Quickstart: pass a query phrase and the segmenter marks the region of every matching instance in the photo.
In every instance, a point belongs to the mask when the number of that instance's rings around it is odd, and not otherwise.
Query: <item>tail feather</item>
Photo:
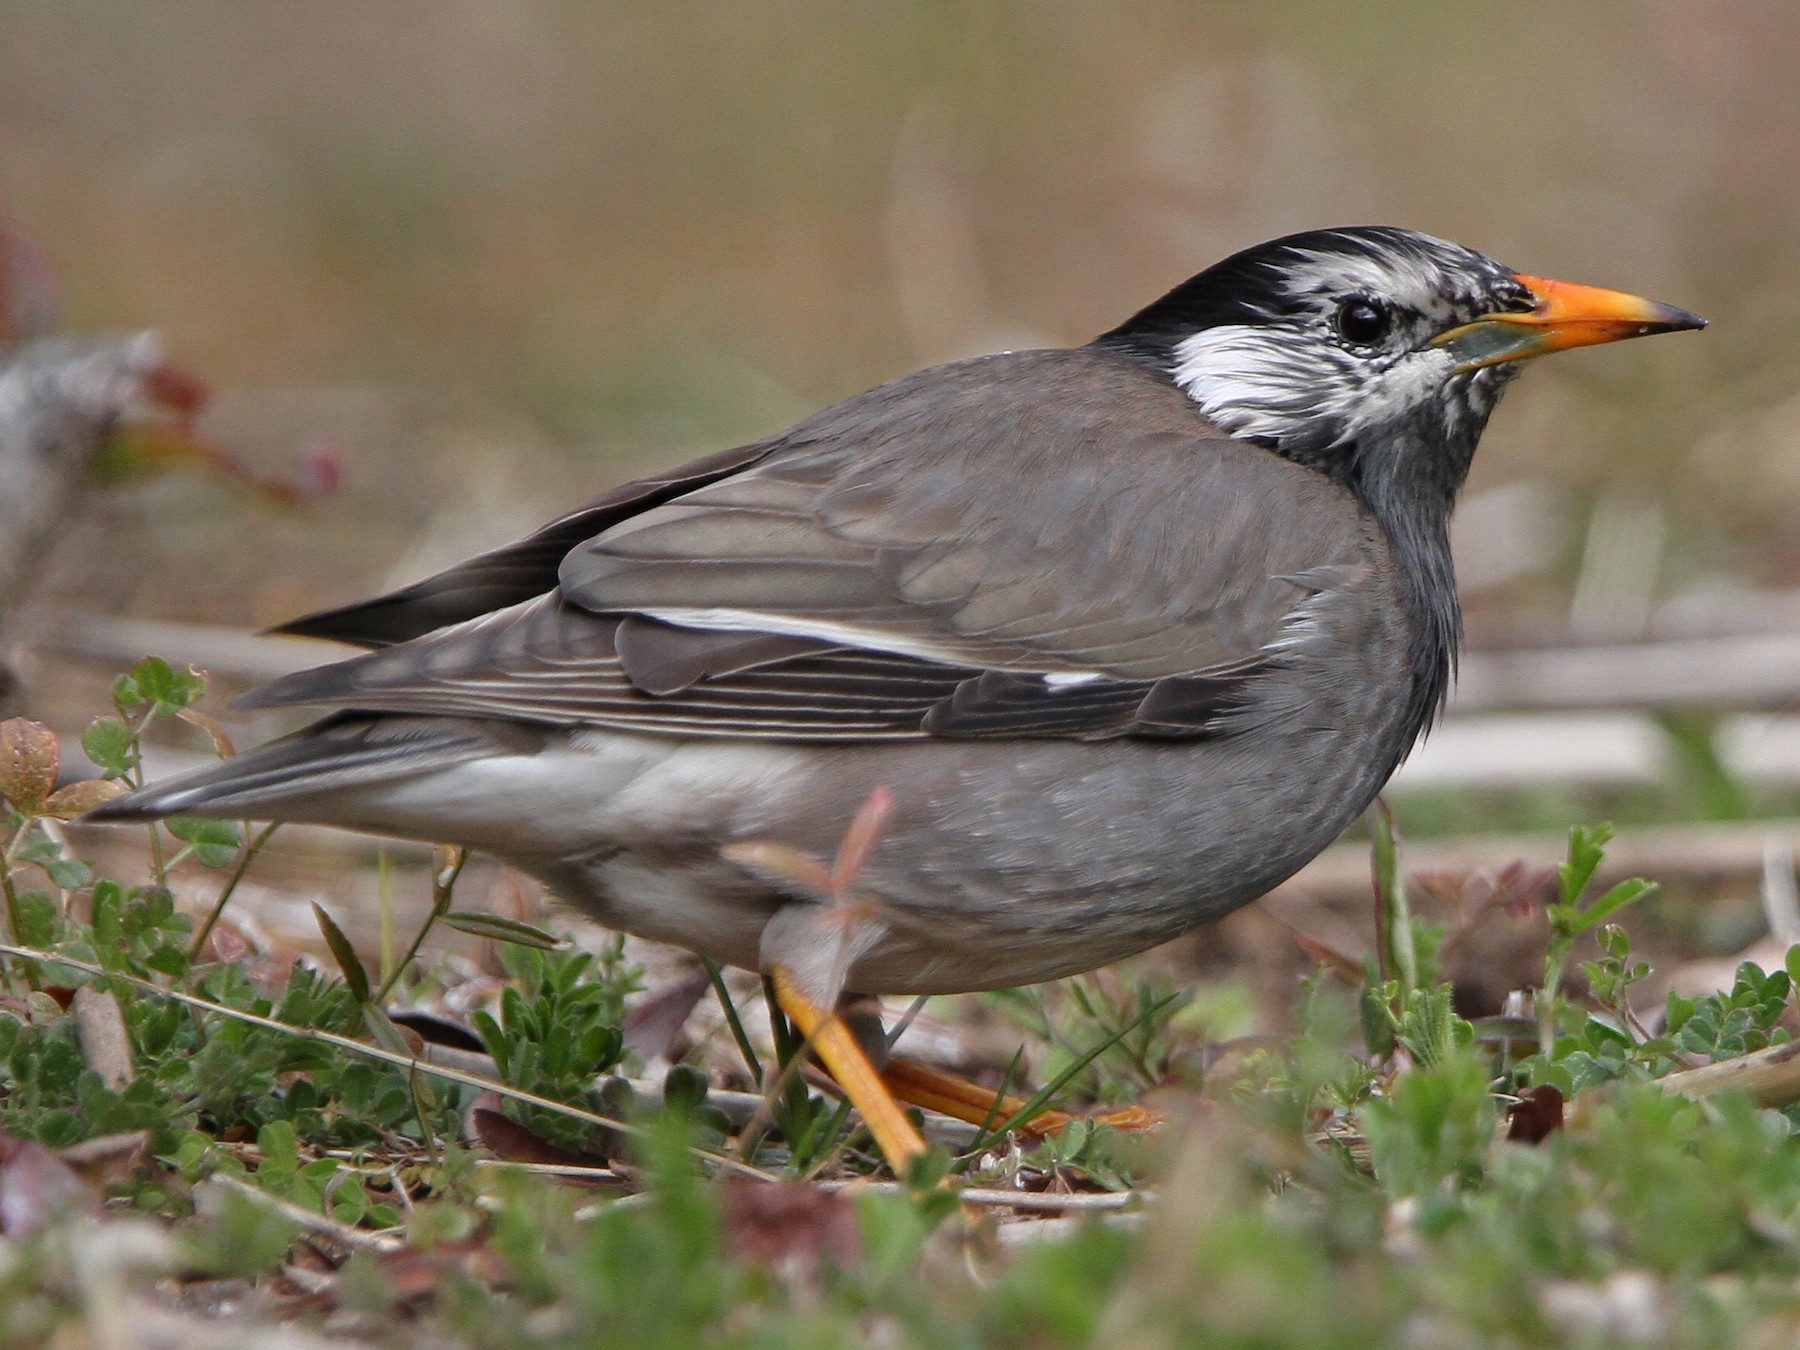
[[[341,717],[327,720],[261,748],[147,786],[89,812],[83,820],[100,823],[149,820],[176,814],[261,818],[281,815],[284,805],[448,767],[503,750],[519,751],[518,737],[532,734],[524,728],[462,719]]]

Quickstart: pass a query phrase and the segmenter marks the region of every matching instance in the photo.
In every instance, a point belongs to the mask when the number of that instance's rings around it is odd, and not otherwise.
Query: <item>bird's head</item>
[[[1424,725],[1442,700],[1461,626],[1448,538],[1448,519],[1488,416],[1523,360],[1562,349],[1705,326],[1694,314],[1639,297],[1523,275],[1469,249],[1403,228],[1359,227],[1294,234],[1235,254],[1178,287],[1093,344],[1156,368],[1180,387],[1218,426],[1327,475],[1354,493],[1392,540],[1421,630],[1414,654],[1414,725]]]
[[[1238,253],[1185,282],[1094,344],[1154,364],[1179,385],[1218,425],[1358,487],[1397,473],[1455,493],[1487,418],[1522,360],[1565,348],[1705,325],[1685,311],[1635,296],[1525,276],[1471,249],[1396,227],[1355,227],[1294,234]],[[1402,455],[1433,460],[1408,466],[1383,461]]]

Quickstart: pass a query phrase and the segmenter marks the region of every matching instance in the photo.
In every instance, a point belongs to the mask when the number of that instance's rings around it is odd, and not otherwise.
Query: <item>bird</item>
[[[856,996],[963,992],[1045,981],[1092,969],[1173,939],[1259,898],[1315,857],[1364,811],[1439,711],[1452,677],[1461,624],[1447,526],[1495,402],[1526,359],[1579,346],[1705,326],[1693,313],[1632,295],[1521,274],[1471,249],[1398,226],[1357,226],[1295,233],[1227,256],[1083,346],[999,353],[930,367],[841,401],[775,435],[618,487],[521,539],[382,597],[301,618],[276,631],[359,644],[363,653],[274,681],[240,702],[321,709],[323,719],[283,740],[117,798],[88,819],[145,820],[175,813],[321,824],[479,849],[519,868],[604,925],[769,975],[781,1006],[858,1109],[897,1173],[925,1148],[847,1010]],[[759,842],[826,857],[872,793],[889,807],[856,872],[853,904],[745,861]]]

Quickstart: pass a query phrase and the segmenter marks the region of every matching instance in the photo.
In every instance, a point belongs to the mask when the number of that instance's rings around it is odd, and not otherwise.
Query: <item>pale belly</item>
[[[1277,754],[1264,739],[1254,755],[1225,743],[934,743],[836,749],[719,741],[664,742],[606,735],[581,752],[608,781],[549,795],[526,783],[510,785],[539,810],[506,837],[466,838],[540,877],[560,896],[604,924],[747,968],[803,964],[843,929],[823,902],[772,887],[719,856],[727,843],[766,839],[829,862],[855,809],[879,785],[895,794],[895,811],[856,883],[856,949],[833,978],[870,993],[957,992],[1035,982],[1094,968],[1171,939],[1263,895],[1331,842],[1365,807],[1385,777],[1370,751],[1381,727],[1295,734]],[[502,787],[462,784],[481,800]]]

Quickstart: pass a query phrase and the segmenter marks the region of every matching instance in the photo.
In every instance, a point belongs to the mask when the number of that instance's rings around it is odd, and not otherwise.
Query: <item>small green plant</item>
[[[502,959],[514,982],[503,991],[499,1017],[480,1010],[473,1017],[475,1027],[505,1083],[543,1097],[603,1112],[605,1106],[596,1079],[618,1067],[626,1055],[621,1027],[626,996],[639,987],[639,972],[624,961],[622,941],[613,943],[602,956],[575,950],[545,950],[513,944],[501,947]],[[603,1157],[608,1149],[592,1128],[537,1107],[515,1106],[522,1124],[562,1147]]]
[[[1551,929],[1539,999],[1541,1048],[1548,1054],[1554,1035],[1554,1010],[1561,982],[1578,941],[1654,890],[1653,883],[1638,878],[1621,881],[1592,901],[1583,900],[1604,858],[1606,845],[1613,838],[1613,827],[1603,824],[1591,830],[1572,829],[1567,860],[1558,869],[1560,899],[1547,909]]]
[[[1006,1086],[1043,1082],[1027,1113],[1073,1090],[1105,1101],[1184,1081],[1208,1098],[1196,1121],[1147,1149],[1086,1118],[1027,1148],[983,1132],[958,1164],[975,1184],[1036,1201],[1128,1205],[1140,1186],[1160,1195],[1138,1226],[1078,1225],[1027,1245],[993,1244],[950,1189],[831,1190],[866,1167],[848,1108],[807,1087],[798,1040],[777,1016],[775,1055],[756,1046],[725,995],[739,1054],[769,1096],[747,1125],[728,1122],[702,1066],[680,1063],[648,1094],[613,1076],[634,1068],[620,1027],[639,979],[619,944],[581,953],[538,929],[455,907],[460,856],[438,859],[426,922],[375,977],[332,917],[317,914],[329,960],[276,973],[223,957],[235,944],[207,939],[266,834],[181,822],[156,831],[146,877],[100,877],[68,847],[59,822],[120,789],[103,782],[56,789],[57,741],[43,727],[0,723],[0,867],[7,941],[0,971],[0,1184],[22,1148],[84,1195],[72,1161],[94,1146],[141,1148],[137,1162],[97,1183],[114,1206],[181,1229],[159,1269],[286,1288],[276,1269],[313,1271],[307,1310],[345,1309],[425,1343],[533,1348],[609,1337],[641,1346],[707,1344],[1087,1345],[1106,1340],[1285,1346],[1427,1343],[1778,1343],[1800,1311],[1800,1109],[1759,1110],[1745,1098],[1688,1101],[1659,1083],[1747,1053],[1773,1060],[1789,1033],[1800,947],[1777,972],[1744,965],[1727,991],[1668,999],[1659,1031],[1632,1004],[1648,973],[1623,926],[1640,881],[1591,895],[1609,831],[1575,830],[1550,912],[1537,1038],[1459,1016],[1441,970],[1461,934],[1411,914],[1392,822],[1377,824],[1378,953],[1366,966],[1334,955],[1299,990],[1296,1036],[1268,1038],[1201,1072],[1209,1026],[1183,989],[1113,976],[989,999],[1041,1045],[1042,1079],[1013,1062]],[[392,989],[434,989],[413,960],[436,924],[497,940],[506,981],[496,1003],[472,1019],[497,1073],[477,1075],[418,1062],[385,1010]],[[80,1226],[42,1204],[42,1236],[0,1236],[0,1341],[49,1344],[84,1304]],[[197,677],[147,662],[119,685],[114,713],[88,730],[89,754],[121,785],[135,781],[142,734],[160,718],[204,728]],[[488,1092],[550,1153],[561,1150],[638,1198],[571,1189],[455,1143]],[[177,909],[167,882],[211,876],[217,893],[203,924]],[[76,1006],[118,1022],[124,1062],[98,1060]],[[1575,1102],[1534,1133],[1507,1129],[1508,1112],[1559,1100],[1549,1086]],[[1588,1000],[1570,998],[1564,973],[1589,938]],[[23,1171],[5,1222],[45,1187]],[[1652,1310],[1615,1336],[1617,1307]]]

